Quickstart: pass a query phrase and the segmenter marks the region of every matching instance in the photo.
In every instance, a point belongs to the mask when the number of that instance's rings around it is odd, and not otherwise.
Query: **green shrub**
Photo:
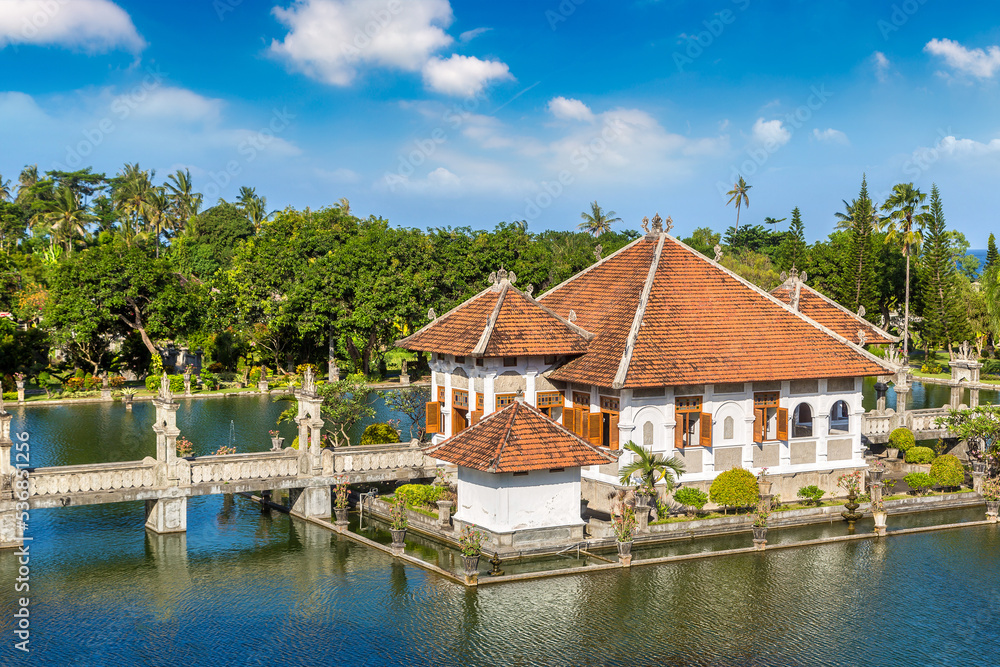
[[[216,361],[208,365],[207,370],[212,373],[222,373],[225,369],[224,365],[220,362]]]
[[[209,389],[218,389],[220,381],[219,377],[215,374],[204,369],[200,374],[201,382]]]
[[[907,463],[926,464],[930,463],[934,460],[935,456],[934,450],[928,447],[914,447],[906,452],[905,460]]]
[[[683,487],[674,491],[673,496],[674,501],[688,508],[698,511],[702,509],[709,499],[708,494],[698,489],[691,487]]]
[[[932,361],[929,361],[924,363],[921,367],[921,372],[932,374],[938,374],[943,372],[942,366],[936,362]]]
[[[168,375],[170,386],[170,391],[174,393],[180,393],[184,391],[184,383],[182,375]],[[149,374],[145,380],[145,385],[148,390],[155,393],[159,391],[162,375],[155,375]]]
[[[933,460],[931,467],[930,475],[937,485],[944,487],[959,487],[965,481],[965,471],[961,462],[956,456],[948,454],[939,456]]]
[[[435,503],[439,500],[446,490],[446,487],[429,485],[413,484],[405,484],[396,489],[394,495],[405,499],[408,506],[423,506],[436,507]]]
[[[904,478],[904,482],[919,495],[923,495],[927,490],[934,486],[935,481],[929,474],[921,472],[907,474]]]
[[[360,443],[361,446],[370,445],[399,443],[399,432],[389,424],[381,423],[375,423],[368,426],[363,433]]]
[[[709,493],[711,501],[717,505],[729,507],[746,507],[753,506],[757,501],[759,496],[757,478],[750,471],[740,468],[733,468],[722,473],[712,482]]]
[[[2,395],[4,401],[17,401],[17,392],[7,392]]]
[[[248,379],[248,383],[252,386],[257,385],[260,380],[261,376],[261,369],[258,367],[254,367],[249,374]]]
[[[900,427],[895,429],[890,433],[889,440],[889,447],[897,448],[904,453],[914,447],[916,442],[913,432],[909,429],[905,427]]]
[[[818,506],[826,492],[815,485],[809,485],[799,489],[797,493],[798,497],[811,502]]]

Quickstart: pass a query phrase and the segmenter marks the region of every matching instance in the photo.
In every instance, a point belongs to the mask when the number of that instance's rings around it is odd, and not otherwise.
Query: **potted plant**
[[[870,480],[872,484],[877,484],[881,482],[886,470],[884,462],[879,459],[875,459],[870,462],[868,472]]]
[[[392,504],[390,508],[390,532],[392,536],[392,547],[399,549],[403,547],[408,524],[407,513],[406,499],[401,493],[394,496]]]
[[[634,508],[628,505],[622,505],[621,513],[612,515],[612,526],[616,539],[620,560],[625,564],[630,564],[631,558],[631,551],[636,523],[636,517]]]
[[[761,499],[758,503],[754,513],[752,528],[755,545],[760,546],[766,543],[766,537],[768,526],[768,520],[772,510],[769,502],[765,499]]]
[[[763,467],[758,475],[758,488],[760,496],[768,496],[771,492],[772,482],[768,481],[766,474],[768,469],[767,467]]]
[[[993,477],[984,481],[983,486],[982,495],[986,501],[987,511],[987,519],[992,523],[998,522],[998,509],[1000,509],[1000,479]]]
[[[459,540],[459,544],[463,558],[464,564],[464,571],[467,577],[477,574],[482,550],[482,543],[485,537],[485,533],[470,526],[466,526],[462,530]]]
[[[176,441],[176,453],[179,458],[184,458],[193,456],[193,443],[182,436],[179,436]]]
[[[875,524],[876,532],[880,534],[884,534],[887,526],[887,512],[885,511],[884,504],[881,494],[878,494],[877,497],[873,497],[871,504],[872,511]]]
[[[336,519],[336,525],[343,526],[348,524],[348,493],[349,489],[346,476],[338,476],[335,488],[334,508]]]
[[[279,431],[275,430],[270,430],[269,433],[271,439],[272,445],[272,451],[280,451],[283,446],[284,438],[279,436]]]

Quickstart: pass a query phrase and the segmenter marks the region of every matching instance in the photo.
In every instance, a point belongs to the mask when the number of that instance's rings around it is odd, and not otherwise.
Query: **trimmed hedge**
[[[935,458],[935,453],[933,449],[926,447],[914,447],[906,451],[905,462],[909,463],[924,464],[931,463]]]
[[[905,427],[900,427],[895,429],[890,433],[889,440],[889,447],[896,448],[905,453],[915,446],[916,441],[913,432],[909,429]]]
[[[949,454],[936,457],[933,461],[931,467],[930,475],[939,486],[946,487],[956,487],[961,486],[965,479],[965,470],[960,460],[954,455]]]
[[[695,510],[701,510],[708,501],[709,497],[704,491],[691,487],[683,487],[674,491],[673,496],[674,501],[680,504]]]
[[[398,443],[400,441],[398,431],[388,424],[382,423],[375,423],[368,426],[363,433],[360,443],[361,446],[370,445]]]
[[[904,482],[919,495],[923,495],[927,490],[934,486],[935,481],[929,474],[921,472],[907,474],[904,478]]]
[[[408,506],[424,506],[435,507],[435,504],[441,497],[447,489],[443,486],[439,486],[415,484],[406,484],[396,488],[394,495],[397,497],[404,497]]]
[[[757,503],[759,496],[757,478],[750,471],[740,468],[733,468],[722,473],[712,482],[709,493],[711,501],[719,506],[738,507],[750,507]]]

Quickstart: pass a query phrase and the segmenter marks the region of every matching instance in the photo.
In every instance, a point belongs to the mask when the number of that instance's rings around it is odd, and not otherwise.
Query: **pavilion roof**
[[[810,287],[794,271],[784,283],[772,290],[771,294],[783,302],[795,308],[794,299],[798,287],[798,311],[847,339],[860,342],[859,332],[864,332],[866,344],[882,345],[899,342],[899,338],[870,323],[860,315],[849,310]]]
[[[450,463],[490,473],[521,472],[548,469],[607,464],[616,460],[616,456],[609,451],[592,445],[529,405],[518,401],[487,416],[481,421],[439,444],[425,449],[426,454]]]
[[[572,355],[585,353],[592,335],[554,312],[514,286],[504,273],[491,286],[430,323],[410,336],[397,342],[398,346],[408,349],[463,356],[488,357],[538,355]]]

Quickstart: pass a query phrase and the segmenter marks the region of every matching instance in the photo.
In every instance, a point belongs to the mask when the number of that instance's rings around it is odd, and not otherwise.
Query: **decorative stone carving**
[[[723,253],[722,248],[719,244],[715,244],[714,249],[715,256],[714,258],[716,262],[720,262],[722,258]]]
[[[437,316],[434,309],[430,308],[428,311],[427,316],[430,321],[436,320]]]
[[[534,287],[532,284],[528,284],[524,291],[526,295],[530,297],[533,295]]]
[[[599,243],[594,249],[594,254],[596,261],[600,261],[602,257],[603,246]]]
[[[577,318],[575,311],[571,309],[567,318],[569,322],[576,322]]]
[[[866,342],[866,338],[867,334],[862,328],[857,331],[857,335],[859,342],[859,346],[864,346]]]

